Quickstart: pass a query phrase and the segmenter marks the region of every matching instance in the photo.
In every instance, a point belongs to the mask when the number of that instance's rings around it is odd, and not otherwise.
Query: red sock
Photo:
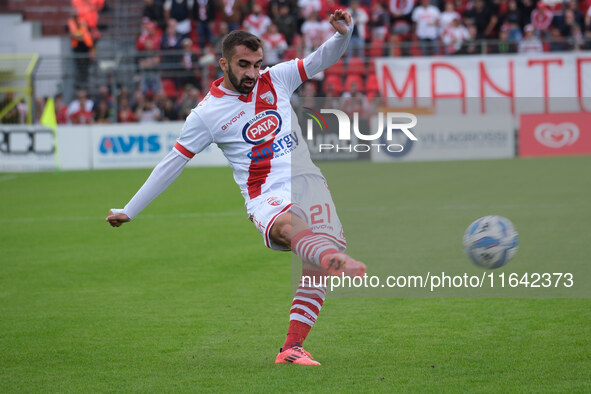
[[[309,280],[300,282],[290,310],[290,322],[286,340],[283,349],[285,350],[298,343],[302,345],[312,327],[316,321],[322,307],[325,298],[326,288],[320,280],[326,277],[321,272],[305,270],[302,275],[313,279],[311,284]]]
[[[289,326],[286,340],[283,346],[283,349],[287,349],[297,344],[302,345],[308,334],[312,326],[309,325],[296,320],[291,320]]]
[[[336,253],[340,252],[334,243],[323,236],[315,233],[311,229],[307,229],[293,236],[291,243],[291,248],[294,253],[304,261],[308,262],[317,266],[320,266],[321,260],[327,254]]]

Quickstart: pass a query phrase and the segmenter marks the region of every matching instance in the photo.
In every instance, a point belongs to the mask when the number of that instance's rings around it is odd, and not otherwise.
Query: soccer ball
[[[473,222],[467,229],[463,238],[463,246],[469,258],[478,266],[489,269],[496,269],[506,264],[515,254],[518,248],[519,238],[518,234],[514,226],[507,218],[500,216],[485,216]]]

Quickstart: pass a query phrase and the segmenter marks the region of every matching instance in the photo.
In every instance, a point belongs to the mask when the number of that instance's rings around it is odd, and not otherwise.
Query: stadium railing
[[[139,60],[148,56],[159,56],[163,59],[178,59],[173,62],[163,60],[154,70],[161,74],[165,93],[174,100],[184,88],[180,84],[193,76],[198,83],[198,87],[204,93],[208,90],[212,81],[221,75],[218,65],[218,53],[194,51],[194,66],[189,70],[184,69],[181,61],[184,51],[171,51],[141,52],[134,49],[127,51],[98,51],[93,59],[88,55],[46,56],[39,57],[38,66],[20,67],[21,70],[28,70],[30,74],[24,73],[18,78],[31,79],[30,87],[34,86],[35,81],[53,82],[58,92],[62,94],[65,102],[70,102],[75,96],[75,90],[80,87],[86,88],[91,98],[100,86],[105,85],[109,87],[114,98],[123,90],[127,90],[131,95],[139,85],[142,77],[142,71],[139,65]],[[362,78],[368,78],[371,74],[372,59],[379,57],[422,57],[425,47],[416,42],[402,42],[398,43],[383,43],[378,47],[367,44],[363,51],[362,66],[368,73],[362,73]],[[466,41],[458,54],[480,56],[485,56],[496,53],[517,54],[518,44],[492,40]],[[563,40],[543,41],[543,51],[576,51],[591,48],[591,40],[561,39]],[[76,62],[81,59],[88,59],[88,81],[81,81],[76,68]],[[304,57],[306,52],[303,47],[293,47],[283,51],[287,58]],[[440,43],[431,45],[429,52],[435,51],[435,56],[453,56],[446,53],[445,47]],[[341,78],[344,86],[346,75],[342,69],[342,73],[337,72],[337,78]],[[347,64],[349,58],[345,56],[342,63]]]

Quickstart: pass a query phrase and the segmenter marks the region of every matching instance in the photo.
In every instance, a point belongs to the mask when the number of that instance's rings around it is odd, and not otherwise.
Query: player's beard
[[[230,82],[233,86],[239,93],[248,95],[254,88],[256,83],[256,79],[252,79],[247,77],[242,78],[239,82],[235,74],[232,71],[231,67],[228,64],[228,78]],[[253,83],[252,87],[245,86],[244,83],[248,81],[252,81]]]

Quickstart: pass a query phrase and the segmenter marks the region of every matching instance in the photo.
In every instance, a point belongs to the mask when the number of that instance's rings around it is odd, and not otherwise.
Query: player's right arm
[[[211,133],[194,109],[187,118],[180,137],[172,150],[154,169],[149,177],[143,185],[123,209],[111,209],[106,220],[112,227],[118,227],[122,224],[133,219],[158,196],[172,184],[178,177],[188,162],[195,154],[200,152],[212,142]]]

